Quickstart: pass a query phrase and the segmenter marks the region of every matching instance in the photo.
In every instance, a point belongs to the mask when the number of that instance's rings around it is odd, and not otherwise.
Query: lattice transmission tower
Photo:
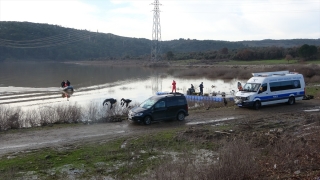
[[[151,61],[153,62],[161,60],[161,33],[160,16],[160,11],[159,6],[161,5],[159,2],[159,0],[154,0],[154,3],[151,4],[154,5],[153,16],[153,22],[152,37],[151,54]]]

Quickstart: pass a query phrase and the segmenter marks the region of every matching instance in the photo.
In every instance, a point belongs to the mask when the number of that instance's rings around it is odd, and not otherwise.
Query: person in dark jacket
[[[113,105],[114,104],[118,101],[117,100],[113,98],[107,98],[109,99],[105,99],[103,102],[103,106],[106,105],[108,105],[108,101],[110,104],[110,109],[112,109]]]
[[[61,83],[61,87],[64,88],[66,84],[67,83],[63,80]]]
[[[204,85],[203,87],[203,82],[201,82],[201,84],[199,86],[200,90],[200,94],[198,94],[203,96],[203,91]]]
[[[127,108],[129,104],[132,100],[128,99],[127,99],[122,98],[121,101],[121,106],[123,107],[125,103]]]
[[[189,95],[193,95],[195,93],[195,89],[192,83],[191,86],[188,90],[187,93]]]
[[[70,81],[67,80],[66,84],[68,85],[66,86],[70,86],[71,82],[70,84]]]

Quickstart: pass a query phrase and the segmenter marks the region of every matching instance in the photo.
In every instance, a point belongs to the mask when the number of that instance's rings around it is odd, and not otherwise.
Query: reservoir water
[[[196,91],[199,91],[199,85],[202,81],[204,85],[204,93],[219,92],[226,92],[227,94],[236,89],[237,83],[236,79],[228,81],[217,79],[208,79],[204,77],[190,78],[175,77],[172,73],[168,73],[166,69],[158,69],[135,66],[130,66],[86,65],[59,63],[37,63],[13,62],[15,63],[2,62],[0,65],[0,105],[7,105],[11,107],[16,107],[27,108],[60,104],[76,103],[84,107],[90,103],[102,104],[105,98],[115,98],[120,102],[120,98],[131,99],[135,103],[140,103],[149,97],[159,92],[171,92],[171,84],[174,79],[177,83],[177,92],[186,93],[191,84],[195,85]],[[64,97],[60,84],[63,80],[69,80],[74,88],[74,92],[69,99]],[[210,87],[214,84],[214,88]]]

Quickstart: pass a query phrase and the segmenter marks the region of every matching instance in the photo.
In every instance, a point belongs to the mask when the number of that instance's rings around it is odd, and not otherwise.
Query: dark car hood
[[[140,107],[133,107],[135,108],[131,109],[132,112],[137,113],[142,112],[146,110],[147,110],[147,109]]]

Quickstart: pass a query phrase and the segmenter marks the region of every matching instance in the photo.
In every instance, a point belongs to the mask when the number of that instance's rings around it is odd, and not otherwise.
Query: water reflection
[[[162,91],[162,78],[161,74],[157,73],[153,73],[150,79],[151,79],[151,84],[152,94],[154,94],[160,91]]]
[[[21,87],[33,87],[37,88],[42,87],[59,87],[62,79],[66,79],[70,80],[75,88],[78,88],[92,86],[126,80],[130,79],[141,78],[145,78],[149,77],[153,73],[152,69],[148,69],[139,67],[135,67],[91,66],[86,66],[73,64],[55,63],[38,63],[26,62],[28,63],[20,62],[13,63],[5,62],[0,62],[0,87],[6,87],[10,86]]]

